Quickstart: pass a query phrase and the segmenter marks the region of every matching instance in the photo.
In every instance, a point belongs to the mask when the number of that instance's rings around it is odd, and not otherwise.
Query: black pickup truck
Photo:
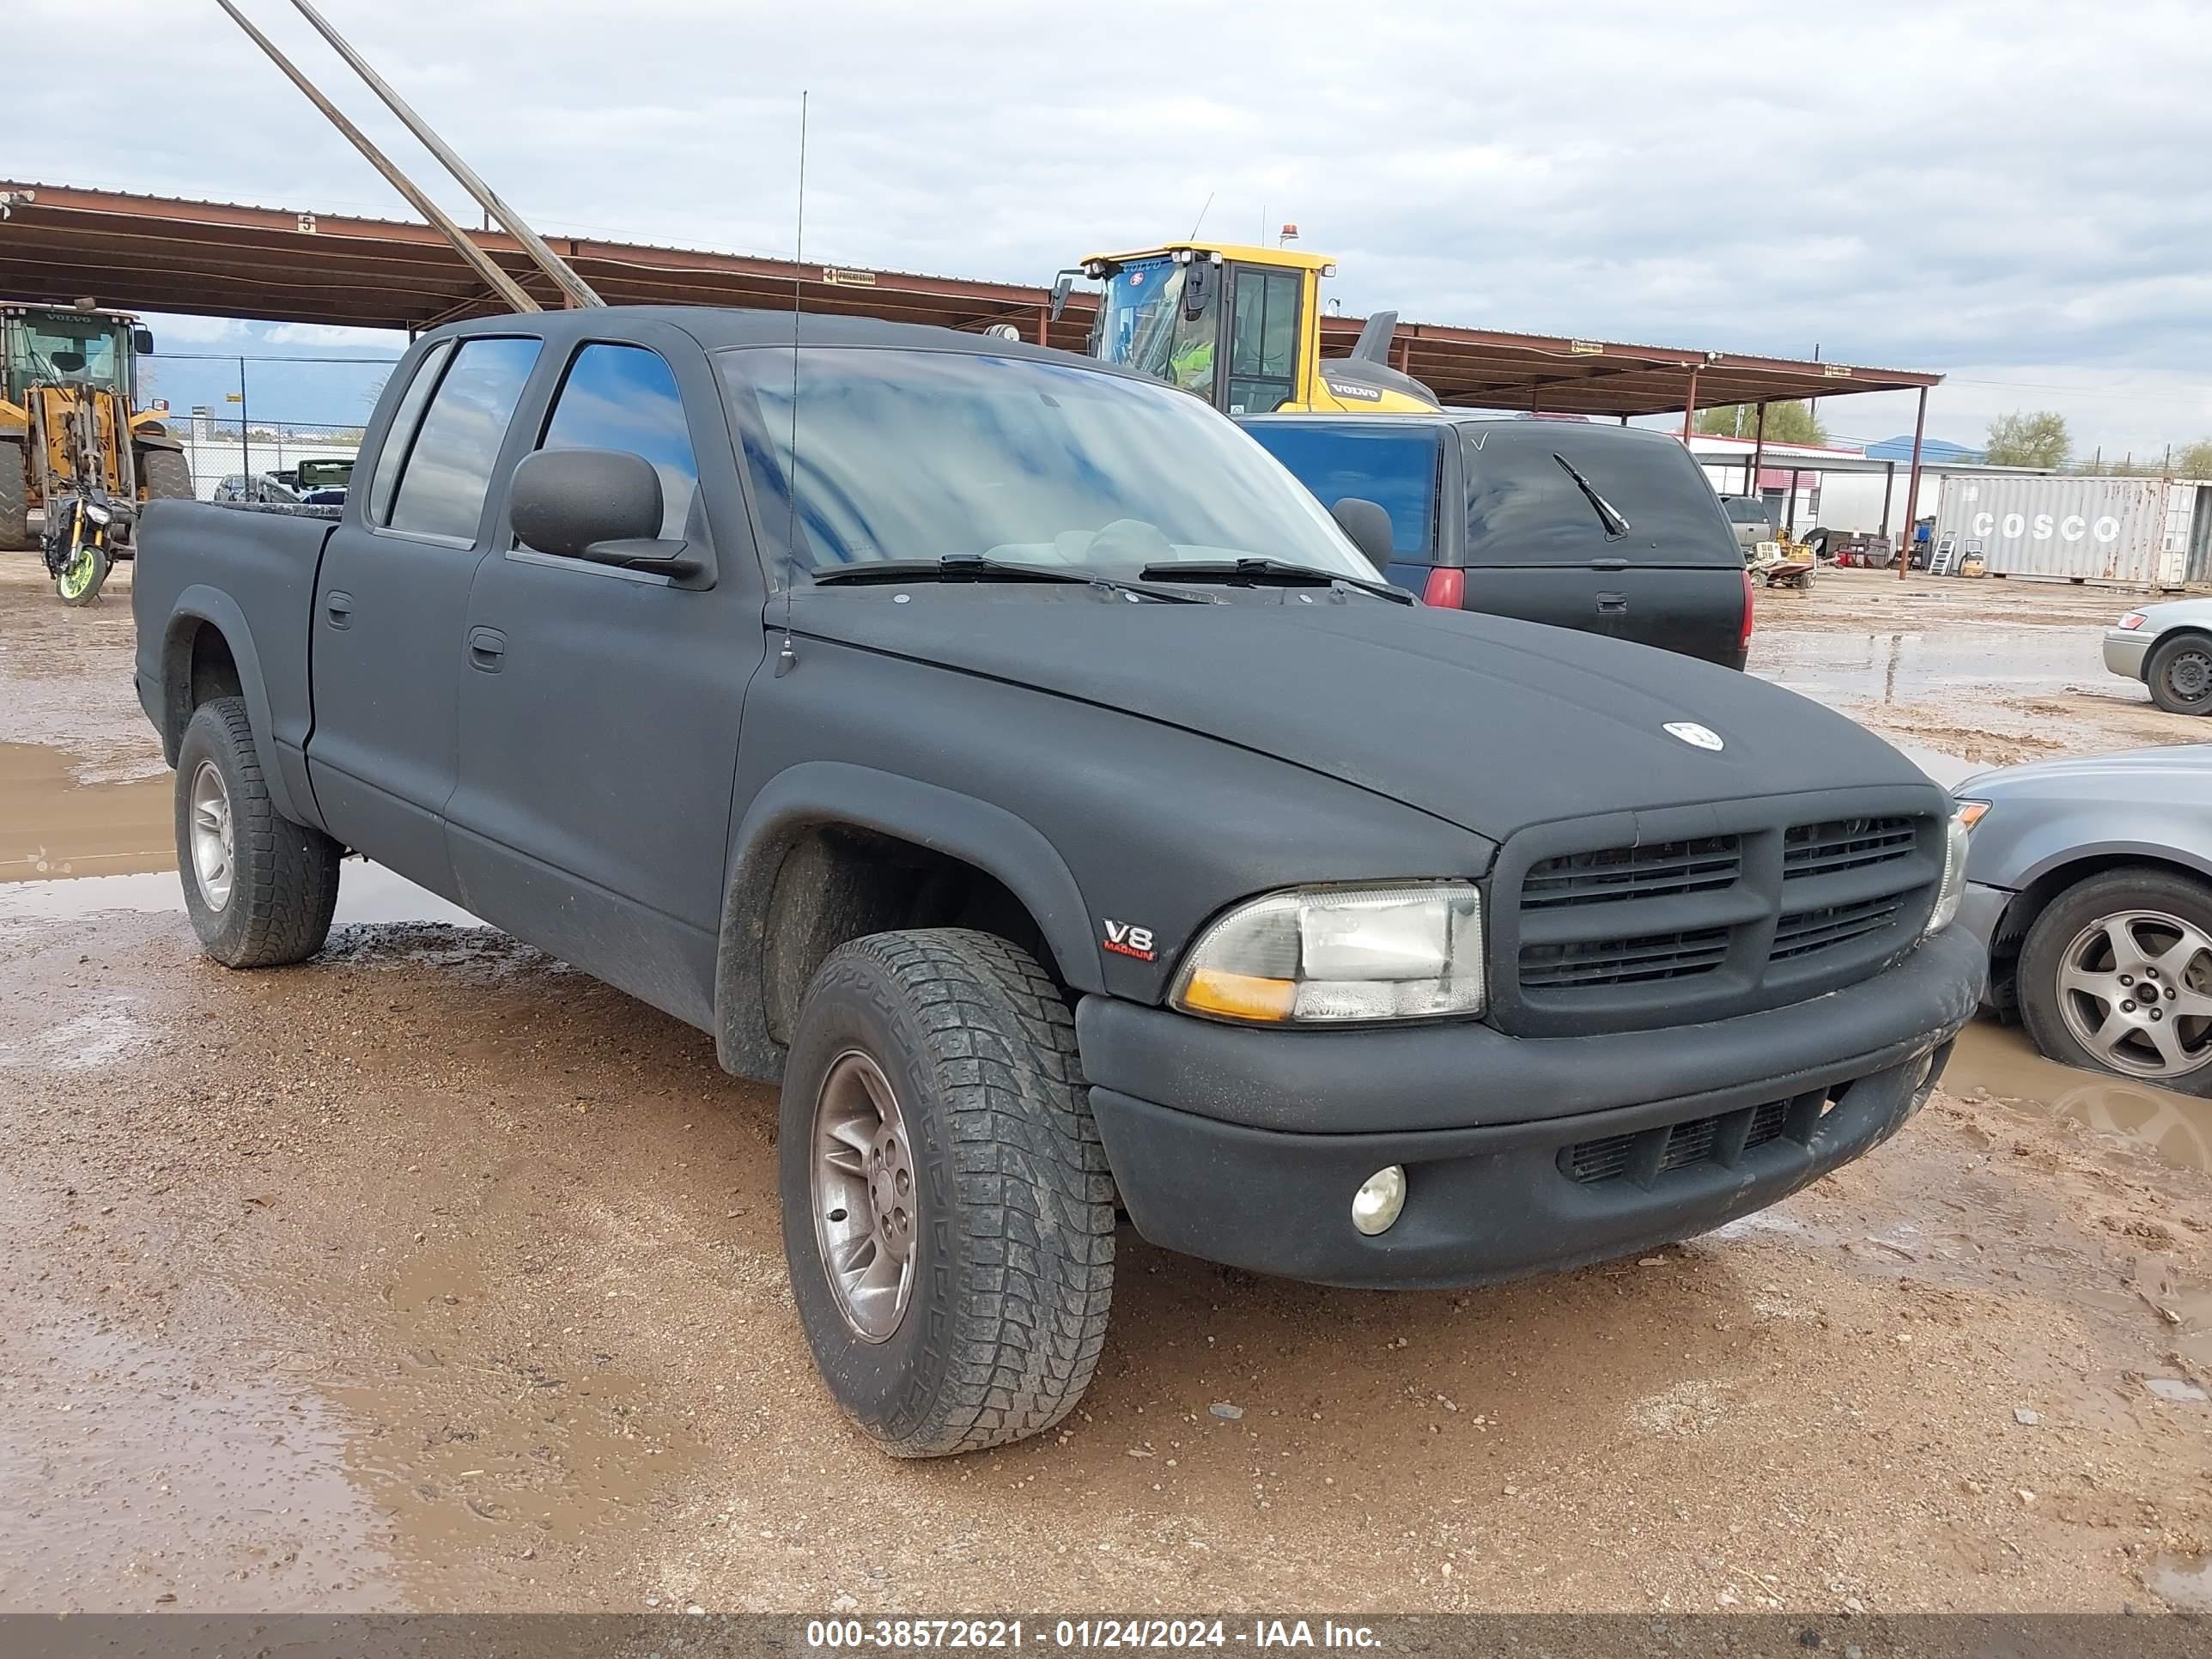
[[[1241,423],[1328,507],[1348,496],[1383,507],[1391,532],[1385,574],[1431,605],[1487,612],[1620,638],[1742,668],[1755,620],[1752,585],[1729,520],[1698,464],[1672,434],[1575,421],[1454,414],[1326,417],[1289,416],[1246,417]]]
[[[188,915],[210,953],[240,969],[303,960],[325,941],[343,853],[354,849],[711,1035],[730,1073],[781,1084],[783,1230],[798,1313],[836,1400],[894,1453],[951,1453],[1035,1434],[1072,1408],[1101,1354],[1121,1210],[1156,1243],[1252,1269],[1359,1287],[1476,1283],[1636,1252],[1763,1207],[1891,1135],[1923,1101],[1980,992],[1983,953],[1955,927],[1964,844],[1947,795],[1860,726],[1782,690],[1690,659],[1492,617],[1422,608],[1379,581],[1328,514],[1227,418],[1153,381],[1016,343],[866,321],[742,313],[738,312],[619,308],[473,320],[426,334],[392,376],[342,510],[155,503],[135,585],[138,692],[177,771],[176,827]]]

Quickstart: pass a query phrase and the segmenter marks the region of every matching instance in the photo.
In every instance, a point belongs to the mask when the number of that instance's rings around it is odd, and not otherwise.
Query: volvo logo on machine
[[[1664,724],[1662,729],[1680,741],[1694,747],[1714,751],[1721,750],[1724,746],[1723,739],[1709,727],[1693,721],[1671,721]]]

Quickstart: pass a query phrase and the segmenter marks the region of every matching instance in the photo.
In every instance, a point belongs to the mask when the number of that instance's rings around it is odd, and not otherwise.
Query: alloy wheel
[[[840,1054],[825,1073],[812,1115],[813,1218],[822,1259],[842,1316],[857,1336],[873,1344],[886,1341],[896,1332],[912,1297],[920,1200],[903,1115],[892,1085],[875,1060],[857,1049]]]
[[[2117,1072],[2144,1078],[2171,1078],[2196,1071],[2212,1060],[2212,937],[2182,918],[2155,910],[2131,910],[2098,919],[2080,931],[2061,955],[2057,987],[2062,1015],[2070,1033],[2097,1060]]]

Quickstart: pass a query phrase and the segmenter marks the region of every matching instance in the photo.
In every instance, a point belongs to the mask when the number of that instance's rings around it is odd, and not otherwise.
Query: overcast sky
[[[1106,3],[749,4],[704,0],[322,0],[327,15],[540,228],[772,254],[793,247],[799,89],[811,91],[805,242],[809,260],[1037,282],[1085,251],[1206,232],[1243,240],[1294,220],[1304,247],[1336,255],[1346,313],[1395,306],[1410,319],[1937,369],[1952,376],[1930,404],[1933,433],[1977,442],[1993,413],[2045,406],[2067,414],[2081,449],[2148,450],[2212,433],[2212,7],[2115,0],[2095,5],[1613,3],[1117,0]],[[98,107],[131,116],[85,119],[87,88],[42,72],[19,85],[4,165],[27,179],[404,217],[405,207],[208,0],[6,0],[23,63],[59,64],[99,33]],[[436,172],[283,0],[243,0],[250,12],[427,185]],[[1863,438],[1910,429],[1909,399],[1869,397],[1823,404],[1832,431]],[[270,334],[209,324],[167,327],[164,343],[266,349]],[[290,350],[327,345],[323,335],[292,329]],[[313,399],[350,400],[317,381]]]

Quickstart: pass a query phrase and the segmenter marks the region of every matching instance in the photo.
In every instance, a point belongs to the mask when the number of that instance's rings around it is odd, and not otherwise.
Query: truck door
[[[314,721],[307,750],[308,778],[331,835],[436,893],[456,896],[441,817],[456,777],[456,699],[468,590],[486,545],[486,495],[516,406],[541,348],[536,337],[473,336],[436,341],[404,372],[410,375],[379,444],[370,489],[357,514],[350,507],[324,550],[312,619],[311,674]]]
[[[461,901],[470,910],[683,1019],[709,1025],[740,714],[746,684],[763,659],[763,584],[732,465],[727,460],[702,495],[698,452],[735,456],[707,361],[687,336],[666,329],[664,353],[634,343],[583,343],[572,349],[532,445],[629,451],[650,459],[662,479],[665,535],[713,547],[713,574],[689,581],[546,554],[516,544],[501,511],[498,547],[483,560],[469,599],[459,672],[459,781],[447,811],[448,840]]]

